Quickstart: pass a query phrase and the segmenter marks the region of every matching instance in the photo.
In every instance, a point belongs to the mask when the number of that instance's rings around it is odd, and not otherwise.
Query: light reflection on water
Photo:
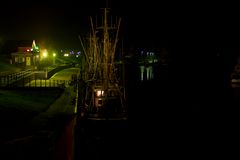
[[[142,81],[147,80],[151,80],[155,77],[154,76],[153,66],[145,66],[141,65],[140,68],[140,70],[141,74],[140,72],[141,76],[140,74],[141,80]]]

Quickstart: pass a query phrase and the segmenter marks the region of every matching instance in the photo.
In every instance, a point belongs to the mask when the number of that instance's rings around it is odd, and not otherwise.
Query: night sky
[[[212,47],[218,45],[230,47],[236,47],[235,42],[239,42],[239,27],[237,19],[238,14],[236,9],[218,4],[190,3],[178,2],[172,3],[162,2],[151,0],[134,2],[129,0],[108,0],[108,5],[112,10],[113,14],[122,17],[121,35],[123,38],[126,46],[147,47],[178,47]],[[14,0],[1,3],[0,16],[0,40],[13,39],[34,39],[54,43],[58,47],[79,47],[79,42],[78,35],[85,35],[90,23],[89,17],[99,15],[100,8],[106,7],[106,0],[74,0],[60,1],[54,0],[50,1],[46,0],[39,0],[33,1],[23,0],[21,1]],[[233,43],[229,46],[228,42]]]
[[[100,14],[100,8],[105,7],[105,1],[90,0],[86,1],[73,1],[69,0],[67,1],[31,1],[26,1],[6,3],[2,6],[0,13],[1,17],[0,34],[1,40],[16,39],[21,40],[30,39],[34,39],[53,44],[57,47],[59,46],[69,48],[73,47],[74,48],[80,46],[78,35],[85,35],[90,23],[89,16],[95,16]],[[162,42],[166,43],[166,36],[170,30],[168,27],[169,22],[174,19],[168,19],[170,10],[166,11],[165,7],[159,4],[148,1],[149,2],[137,2],[139,3],[116,0],[109,0],[108,5],[112,10],[112,14],[122,17],[121,30],[121,37],[124,41],[126,46],[153,46]]]

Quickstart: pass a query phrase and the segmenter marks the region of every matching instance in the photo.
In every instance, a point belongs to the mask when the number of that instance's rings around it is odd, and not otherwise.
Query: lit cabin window
[[[104,92],[105,91],[99,90],[97,90],[96,95],[97,93],[97,97],[103,96]]]

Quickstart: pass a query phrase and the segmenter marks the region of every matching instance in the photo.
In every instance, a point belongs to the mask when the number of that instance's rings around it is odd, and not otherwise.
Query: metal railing
[[[20,73],[12,75],[4,76],[5,77],[0,77],[0,87],[4,88],[7,87],[58,87],[63,88],[71,85],[74,83],[70,80],[52,79],[47,79],[43,77],[45,76],[38,76],[32,72],[27,72],[23,73]]]
[[[1,75],[0,78],[0,87],[3,87],[8,86],[24,78],[25,77],[29,76],[34,72],[31,70],[25,70],[25,71],[10,73],[12,74]]]
[[[21,84],[18,86],[22,87],[56,87],[64,88],[70,85],[71,85],[71,81],[65,80],[56,80],[42,79],[38,79],[31,77],[27,77],[29,78],[24,78],[22,83],[22,86],[21,85]]]

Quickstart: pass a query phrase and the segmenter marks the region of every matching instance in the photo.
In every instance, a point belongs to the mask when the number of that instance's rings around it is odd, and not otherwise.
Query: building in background
[[[34,39],[33,41],[26,42],[21,44],[22,43],[17,44],[16,49],[17,47],[17,51],[11,53],[11,58],[10,63],[13,64],[14,64],[20,67],[28,67],[37,66],[39,62],[39,48],[36,44]]]

